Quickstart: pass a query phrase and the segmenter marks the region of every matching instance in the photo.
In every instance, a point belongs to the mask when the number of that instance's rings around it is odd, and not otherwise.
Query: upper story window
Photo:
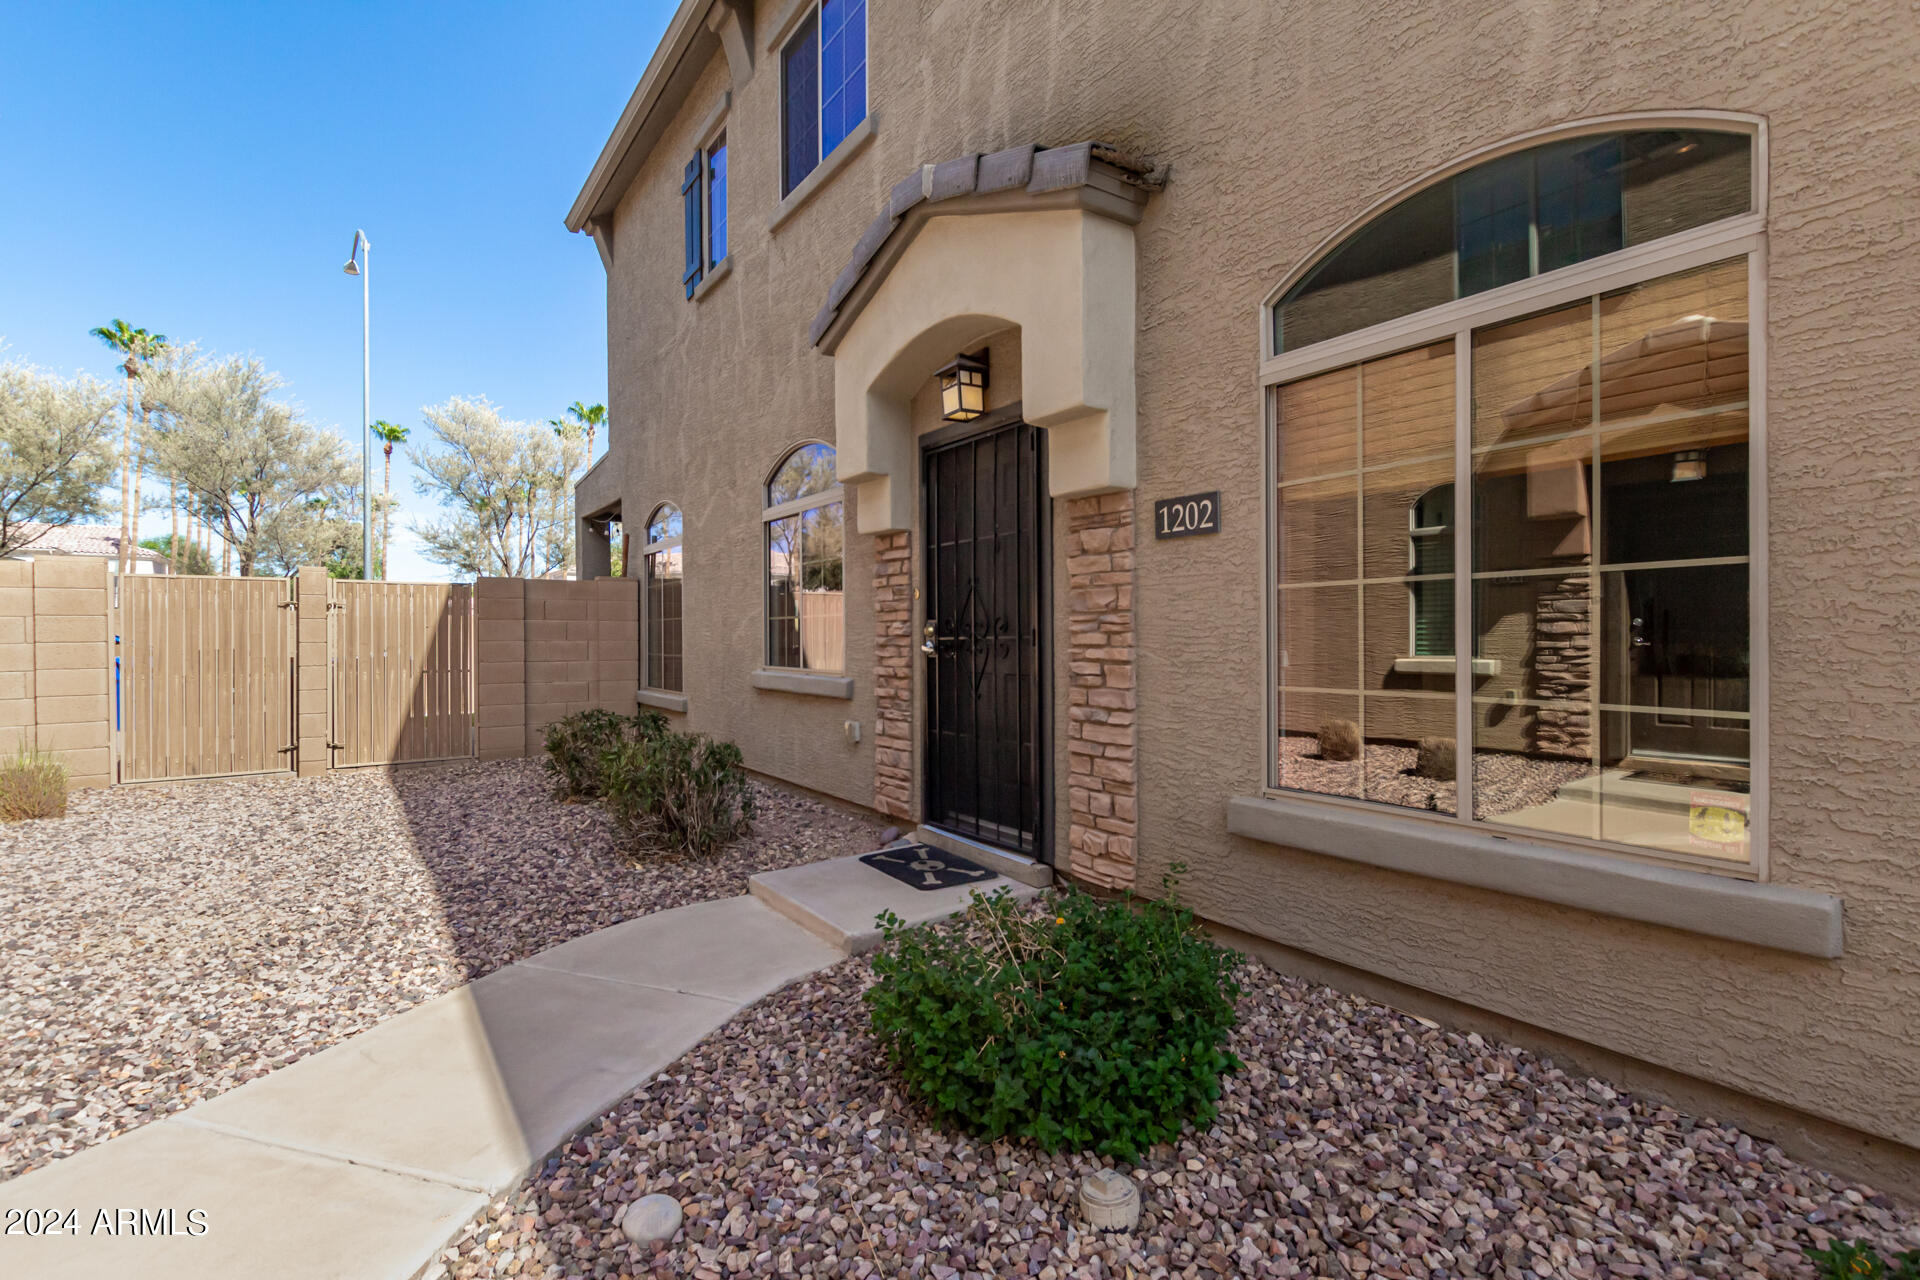
[[[1744,133],[1670,129],[1607,133],[1538,146],[1477,165],[1399,201],[1339,245],[1287,291],[1273,307],[1273,351],[1282,353],[1514,282],[1747,212],[1752,208],[1751,136]]]
[[[674,692],[683,692],[683,622],[682,589],[684,572],[682,515],[673,504],[661,504],[649,520],[644,537],[642,577],[643,685],[650,689]]]
[[[784,459],[767,484],[765,509],[766,665],[835,673],[844,670],[844,494],[837,479],[835,450],[822,443],[801,445]]]
[[[1436,291],[1430,308],[1382,307],[1366,330],[1269,357],[1262,370],[1271,430],[1271,785],[1709,866],[1765,871],[1752,764],[1764,741],[1765,709],[1753,661],[1762,620],[1752,536],[1761,466],[1749,425],[1765,402],[1748,346],[1764,331],[1752,309],[1763,230],[1759,217],[1712,218],[1702,232],[1549,282],[1532,277],[1600,255],[1619,227],[1702,227],[1712,209],[1750,209],[1749,135],[1712,134],[1695,149],[1738,159],[1728,170],[1694,167],[1654,218],[1648,184],[1611,183],[1612,155],[1636,155],[1633,133],[1573,139],[1467,171],[1396,204],[1332,251],[1335,259],[1401,225],[1409,208],[1470,209],[1474,228],[1457,241],[1449,272],[1471,276],[1472,289]],[[1551,190],[1587,215],[1542,218]],[[1296,288],[1281,296],[1319,306],[1339,295]],[[1736,171],[1738,197],[1721,184]]]
[[[783,48],[781,58],[783,135],[782,194],[790,193],[866,117],[867,19],[866,0],[819,0]]]
[[[718,267],[727,258],[728,228],[727,199],[727,134],[720,132],[696,151],[684,168],[682,185],[684,257],[683,282],[686,298],[693,298],[705,274]]]

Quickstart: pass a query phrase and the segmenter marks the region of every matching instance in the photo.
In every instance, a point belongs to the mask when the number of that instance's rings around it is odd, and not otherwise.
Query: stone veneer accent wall
[[[1593,689],[1593,653],[1591,580],[1582,570],[1544,588],[1537,597],[1532,671],[1533,687],[1526,692],[1529,697],[1578,705],[1537,707],[1533,723],[1534,750],[1545,755],[1592,759],[1593,741],[1590,706]]]
[[[874,808],[888,816],[914,822],[912,745],[913,699],[911,544],[909,532],[898,531],[875,536],[874,607],[876,622],[875,667],[875,751]]]
[[[1069,587],[1069,706],[1068,710],[1069,798],[1068,870],[1074,879],[1108,888],[1131,888],[1135,877],[1137,767],[1134,639],[1132,494],[1120,493],[1065,501]]]

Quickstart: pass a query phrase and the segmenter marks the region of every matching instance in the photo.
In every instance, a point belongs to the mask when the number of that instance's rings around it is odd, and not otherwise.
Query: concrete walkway
[[[862,912],[869,929],[875,901],[918,923],[965,908],[967,892],[918,893],[851,858],[841,858],[797,879],[781,871],[754,880],[753,894],[651,914],[570,941],[391,1019],[352,1039],[161,1121],[0,1185],[0,1211],[57,1211],[69,1235],[0,1235],[0,1276],[55,1280],[81,1277],[216,1280],[273,1274],[278,1280],[407,1280],[425,1270],[452,1235],[495,1196],[513,1186],[565,1138],[662,1070],[749,1003],[843,958]],[[997,878],[976,887],[1031,895],[1035,890]],[[795,920],[842,922],[826,940]]]

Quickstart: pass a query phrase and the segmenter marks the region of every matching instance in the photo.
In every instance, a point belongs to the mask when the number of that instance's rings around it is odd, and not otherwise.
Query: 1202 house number
[[[1218,533],[1220,528],[1220,496],[1218,491],[1159,500],[1155,504],[1155,539],[1176,538]]]

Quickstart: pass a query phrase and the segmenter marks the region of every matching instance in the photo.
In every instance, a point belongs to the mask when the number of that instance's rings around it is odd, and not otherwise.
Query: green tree
[[[537,424],[506,420],[487,400],[457,397],[422,411],[434,445],[407,449],[417,472],[416,491],[435,500],[449,515],[442,521],[414,526],[428,558],[467,576],[535,577],[572,567],[573,550],[570,479],[583,457],[576,432],[542,431]]]
[[[205,549],[176,534],[156,536],[142,540],[139,545],[169,558],[171,565],[170,572],[180,575],[211,575],[217,572],[217,566]]]
[[[607,410],[604,404],[585,405],[580,401],[575,401],[566,412],[585,433],[586,445],[584,465],[590,467],[593,461],[593,453],[596,431],[607,423]]]
[[[130,326],[123,320],[115,318],[109,325],[92,328],[90,334],[124,357],[126,408],[125,429],[121,458],[121,543],[120,572],[127,573],[133,543],[138,529],[138,485],[135,477],[134,414],[134,386],[146,365],[168,347],[166,336]]]
[[[385,576],[384,567],[389,557],[392,500],[391,495],[391,465],[395,447],[408,439],[410,429],[384,420],[372,422],[371,429],[373,436],[383,442],[384,465],[383,504],[380,539],[376,559],[382,567],[381,578]]]
[[[298,409],[273,398],[284,384],[255,358],[189,359],[174,357],[147,373],[158,420],[154,449],[162,466],[179,477],[192,505],[237,558],[241,576],[251,576],[259,567],[279,572],[308,562],[337,535],[324,525],[359,495],[341,438],[308,422]],[[311,499],[325,496],[329,502],[316,506]]]
[[[102,507],[100,492],[113,470],[115,395],[109,386],[84,375],[69,382],[21,364],[0,364],[0,556],[29,546],[51,528],[100,517]]]

